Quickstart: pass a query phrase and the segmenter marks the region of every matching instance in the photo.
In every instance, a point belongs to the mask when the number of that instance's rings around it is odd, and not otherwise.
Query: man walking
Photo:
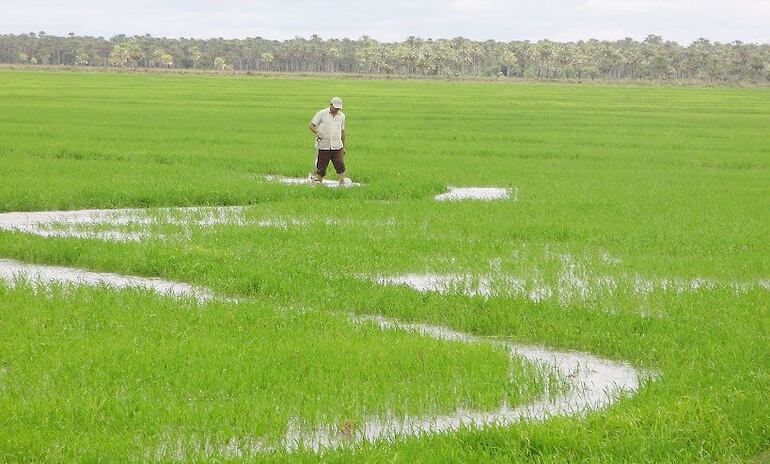
[[[331,101],[329,107],[322,109],[316,113],[309,124],[309,130],[315,134],[317,152],[315,170],[311,175],[311,180],[321,183],[326,174],[326,170],[331,160],[337,174],[337,179],[341,185],[349,185],[351,180],[346,178],[345,173],[344,157],[345,151],[344,147],[345,139],[345,115],[340,111],[342,107],[342,101],[340,97],[333,97]]]

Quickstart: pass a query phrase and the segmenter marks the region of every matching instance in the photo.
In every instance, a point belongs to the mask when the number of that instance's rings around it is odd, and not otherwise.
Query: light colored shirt
[[[319,138],[316,144],[316,148],[323,150],[338,150],[343,148],[342,137],[342,132],[345,128],[345,115],[339,110],[336,115],[332,115],[328,107],[317,112],[311,120],[311,123],[315,125]]]

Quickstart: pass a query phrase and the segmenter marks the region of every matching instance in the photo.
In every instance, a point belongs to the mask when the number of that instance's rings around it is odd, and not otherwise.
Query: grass
[[[191,228],[187,234],[174,225],[155,226],[170,239],[125,243],[39,237],[0,231],[0,257],[167,278],[199,284],[253,301],[244,307],[221,305],[199,308],[143,294],[87,289],[60,291],[47,298],[28,289],[3,290],[0,299],[1,362],[7,371],[3,380],[38,385],[35,407],[5,393],[0,408],[0,455],[4,461],[136,459],[137,436],[156,441],[170,421],[173,431],[218,439],[234,432],[279,432],[295,407],[312,420],[360,417],[368,411],[447,409],[458,403],[489,404],[513,383],[537,386],[536,376],[506,379],[495,373],[505,357],[487,347],[464,347],[349,326],[345,313],[377,314],[449,326],[473,333],[591,352],[661,371],[661,376],[634,396],[586,417],[409,439],[328,454],[329,461],[743,462],[770,449],[770,338],[770,293],[760,287],[737,293],[728,284],[770,278],[770,137],[770,94],[766,89],[474,83],[18,72],[0,71],[0,211],[122,207],[249,204],[247,218],[301,218],[307,223],[286,228],[230,225]],[[418,293],[407,288],[379,286],[356,276],[407,272],[536,275],[555,285],[564,269],[563,256],[569,256],[586,275],[610,275],[623,284],[609,295],[561,303],[554,297],[536,303],[516,296],[488,298]],[[343,96],[347,118],[349,171],[365,188],[343,190],[315,189],[262,182],[261,174],[306,175],[312,156],[307,121],[334,94]],[[517,187],[518,202],[435,203],[430,198],[448,185]],[[631,278],[709,278],[725,284],[714,290],[634,292]],[[276,359],[291,359],[282,342],[298,348],[300,360],[325,358],[333,372],[316,367],[306,376],[287,361],[279,368],[246,355],[263,350]],[[166,408],[154,408],[137,391],[161,375],[154,397]],[[246,384],[263,381],[266,371],[280,384],[251,397]],[[413,365],[418,350],[431,350],[430,371]],[[119,383],[128,389],[136,416],[121,408]],[[214,378],[201,366],[241,373],[233,380]],[[192,406],[179,400],[195,384],[203,393]],[[172,366],[192,353],[201,355],[188,370]],[[376,339],[382,346],[377,358],[362,356]],[[241,408],[213,393],[229,388]],[[96,392],[109,408],[91,404],[85,392]],[[102,361],[115,356],[126,361],[124,371]],[[163,359],[169,367],[158,374],[149,370]],[[11,376],[14,366],[25,366],[28,376]],[[258,415],[275,402],[275,418]],[[53,390],[53,378],[69,387]],[[296,314],[281,308],[311,309]]]
[[[490,345],[443,342],[398,331],[383,331],[373,325],[355,325],[338,316],[320,312],[275,309],[259,303],[237,304],[210,303],[204,306],[161,299],[144,292],[56,288],[43,294],[26,287],[2,290],[4,323],[9,329],[0,347],[4,371],[0,409],[4,411],[4,459],[81,460],[85,459],[120,460],[136,452],[137,442],[153,450],[159,443],[203,435],[218,443],[250,436],[276,440],[286,433],[287,424],[300,418],[306,425],[360,423],[366,416],[392,414],[399,416],[455,409],[460,397],[467,406],[495,409],[503,397],[513,405],[540,395],[543,386],[535,367],[516,361],[508,377],[509,359],[507,353]]]

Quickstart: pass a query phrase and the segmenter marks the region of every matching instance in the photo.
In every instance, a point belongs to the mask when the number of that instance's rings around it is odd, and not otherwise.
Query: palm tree
[[[188,49],[188,55],[190,59],[193,63],[193,69],[196,69],[198,63],[201,59],[201,53],[199,48],[195,45],[194,45]]]
[[[425,40],[412,36],[401,42],[379,42],[365,35],[360,40],[340,39],[325,40],[317,35],[281,41],[253,38],[228,40],[217,38],[205,40],[156,38],[148,35],[131,37],[118,35],[111,38],[80,36],[71,33],[61,37],[40,32],[0,35],[0,63],[34,63],[91,66],[155,66],[229,69],[233,63],[242,70],[258,69],[297,72],[307,71],[455,75],[488,75],[523,76],[533,78],[678,79],[749,81],[770,81],[770,44],[748,44],[738,41],[722,43],[699,39],[685,47],[652,34],[640,42],[627,38],[614,42],[594,40],[560,43],[544,40],[534,43],[526,41],[498,42],[490,40],[479,42],[460,37],[451,39]]]
[[[261,63],[264,63],[265,67],[265,70],[272,70],[272,65],[274,61],[274,55],[269,52],[265,52],[261,54],[260,59]]]

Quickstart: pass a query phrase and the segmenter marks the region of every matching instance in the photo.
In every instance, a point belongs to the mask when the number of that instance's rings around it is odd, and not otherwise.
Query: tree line
[[[150,68],[207,69],[222,71],[257,71],[415,75],[455,77],[473,77],[490,76],[541,79],[666,80],[695,80],[725,82],[770,82],[770,44],[744,43],[740,41],[721,43],[702,38],[684,46],[651,34],[640,42],[630,38],[614,41],[589,40],[573,42],[535,41],[475,41],[460,37],[449,39],[426,39],[410,37],[400,42],[381,42],[366,36],[356,39],[323,39],[316,35],[280,41],[260,38],[228,39],[157,38],[149,35],[131,36],[119,35],[109,38],[73,35],[59,36],[40,33],[0,35],[0,63],[10,64]]]

